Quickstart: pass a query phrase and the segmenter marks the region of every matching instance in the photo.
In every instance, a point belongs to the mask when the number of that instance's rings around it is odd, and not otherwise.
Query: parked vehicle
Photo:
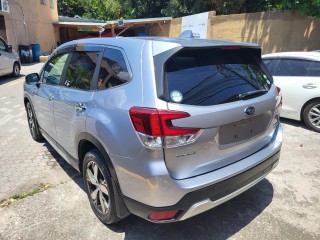
[[[108,224],[116,222],[131,213],[153,222],[164,222],[181,221],[208,210],[238,195],[263,179],[278,163],[282,141],[282,129],[276,104],[278,95],[272,79],[261,59],[261,50],[258,45],[225,41],[159,38],[111,38],[107,39],[88,39],[70,42],[60,46],[51,56],[41,71],[27,76],[24,88],[24,98],[31,135],[36,140],[44,138],[73,166],[83,174],[85,186],[92,209],[101,221]]]
[[[11,74],[14,78],[20,75],[20,67],[21,69],[20,59],[17,53],[13,50],[11,45],[8,45],[0,36],[0,76]]]
[[[283,104],[281,112],[281,117],[289,118],[300,121],[304,121],[309,128],[320,133],[320,53],[316,52],[286,52],[282,53],[277,53],[264,55],[263,60],[273,76],[276,86],[281,87],[283,99]]]

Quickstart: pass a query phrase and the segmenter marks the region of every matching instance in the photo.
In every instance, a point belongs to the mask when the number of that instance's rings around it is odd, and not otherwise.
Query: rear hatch
[[[267,71],[261,60],[261,49],[253,48],[229,47],[215,48],[183,48],[169,58],[164,64],[163,85],[164,99],[167,103],[168,110],[175,110],[189,113],[191,117],[173,120],[172,125],[176,127],[187,128],[200,128],[202,132],[197,141],[187,145],[176,147],[164,148],[165,159],[166,165],[172,177],[176,179],[183,179],[203,174],[236,162],[258,151],[270,142],[277,122],[275,111],[277,91],[272,82],[272,78]]]

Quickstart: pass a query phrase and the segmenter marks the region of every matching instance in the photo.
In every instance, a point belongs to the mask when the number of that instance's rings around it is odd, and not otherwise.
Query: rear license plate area
[[[219,128],[219,144],[223,145],[236,143],[248,140],[263,133],[267,128],[271,118],[270,114],[265,113],[267,114],[262,114],[254,117],[231,123],[230,124],[222,125]]]

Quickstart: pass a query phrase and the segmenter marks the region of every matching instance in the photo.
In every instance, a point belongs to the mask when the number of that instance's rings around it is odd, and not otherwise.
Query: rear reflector
[[[176,215],[178,211],[176,210],[172,210],[174,211],[157,212],[154,212],[150,213],[148,217],[149,219],[158,221],[163,220],[169,220],[173,219]]]

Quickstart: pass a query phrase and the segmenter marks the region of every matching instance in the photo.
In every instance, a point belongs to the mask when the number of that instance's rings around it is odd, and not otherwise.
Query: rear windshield
[[[250,51],[242,50],[227,50],[205,49],[185,49],[171,57],[165,64],[165,87],[167,91],[168,101],[173,102],[191,105],[206,106],[214,105],[252,98],[266,93],[270,88],[271,82],[250,53]]]

